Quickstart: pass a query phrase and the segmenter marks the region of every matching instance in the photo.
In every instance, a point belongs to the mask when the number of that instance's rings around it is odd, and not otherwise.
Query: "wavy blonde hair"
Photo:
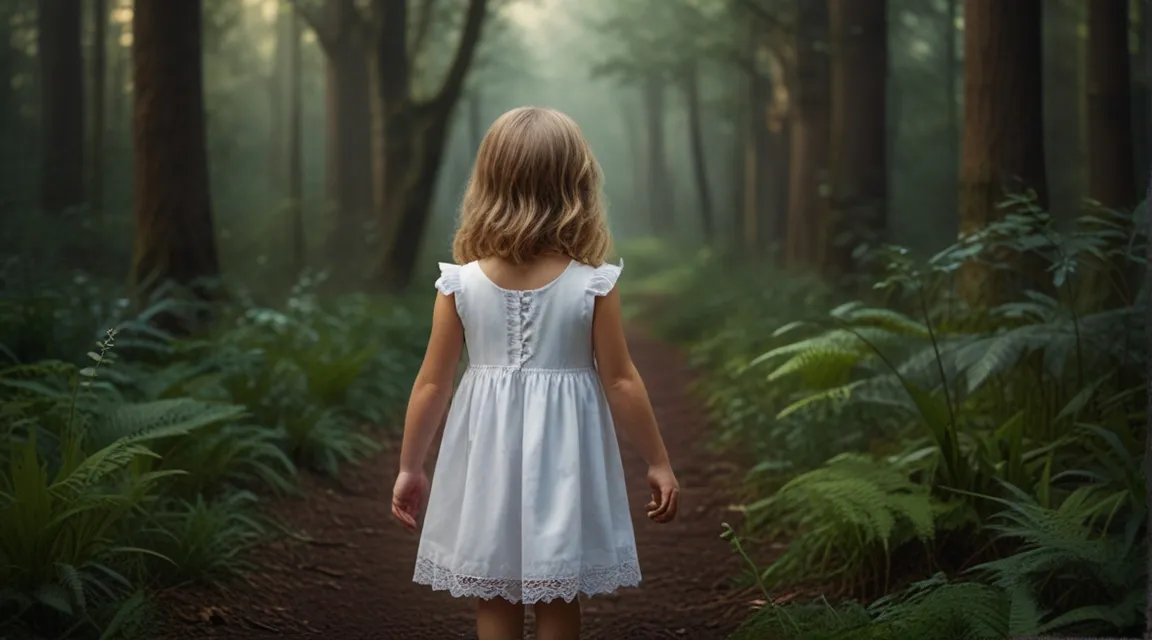
[[[461,205],[459,225],[453,243],[454,260],[461,265],[483,258],[498,257],[518,265],[542,254],[557,253],[587,265],[600,266],[608,256],[612,245],[601,189],[603,180],[601,170],[577,124],[569,117],[553,109],[534,107],[521,107],[505,113],[492,124],[480,146],[475,166]]]

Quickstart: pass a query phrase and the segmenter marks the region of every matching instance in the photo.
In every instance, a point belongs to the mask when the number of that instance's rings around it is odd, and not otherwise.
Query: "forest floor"
[[[160,594],[158,606],[165,618],[156,640],[196,638],[331,638],[335,640],[474,638],[473,601],[454,598],[411,582],[418,539],[394,523],[390,514],[390,493],[396,469],[398,446],[346,471],[338,481],[307,474],[303,481],[305,497],[280,500],[271,506],[272,515],[313,542],[284,539],[266,544],[251,553],[258,569],[224,585],[179,587]],[[680,352],[641,334],[629,337],[634,359],[644,377],[682,488],[680,514],[672,524],[660,525],[650,522],[642,511],[649,494],[644,463],[626,443],[622,447],[643,579],[640,587],[583,601],[585,639],[640,640],[667,638],[718,640],[725,638],[751,610],[754,592],[734,589],[731,581],[741,569],[741,560],[721,536],[721,522],[739,517],[728,509],[741,469],[733,460],[707,452],[707,416],[686,390],[692,377]]]

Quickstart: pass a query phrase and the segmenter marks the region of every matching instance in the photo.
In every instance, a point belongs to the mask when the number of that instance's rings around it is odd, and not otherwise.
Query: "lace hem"
[[[637,587],[642,579],[638,563],[634,556],[616,565],[596,567],[583,567],[579,575],[563,577],[488,578],[460,575],[426,558],[417,558],[413,581],[418,584],[429,586],[436,591],[447,591],[454,597],[475,597],[487,600],[499,597],[514,603],[532,604],[539,602],[549,602],[558,598],[570,603],[581,593],[589,596],[613,593],[620,587]]]

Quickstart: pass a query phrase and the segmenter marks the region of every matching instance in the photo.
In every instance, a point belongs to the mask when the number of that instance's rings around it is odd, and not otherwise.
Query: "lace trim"
[[[614,265],[606,264],[596,268],[587,285],[587,292],[600,297],[607,295],[615,286],[624,266],[623,260],[621,260],[619,265]]]
[[[641,579],[638,561],[633,557],[616,565],[597,567],[583,567],[578,576],[558,577],[499,578],[488,578],[460,575],[426,558],[417,558],[413,581],[418,584],[426,585],[437,591],[447,591],[454,597],[475,597],[487,600],[499,597],[514,603],[532,604],[539,602],[549,602],[558,598],[570,603],[581,593],[589,596],[612,593],[621,587],[637,587]]]
[[[510,363],[518,368],[532,356],[531,340],[533,333],[533,318],[535,314],[535,299],[532,292],[506,290],[504,293],[507,315],[508,358]]]

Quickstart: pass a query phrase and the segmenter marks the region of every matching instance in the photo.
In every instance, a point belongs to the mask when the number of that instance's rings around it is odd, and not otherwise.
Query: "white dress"
[[[451,404],[434,473],[415,566],[414,581],[459,597],[500,598],[525,604],[614,592],[618,587],[637,586],[641,579],[619,449],[610,412],[595,366],[591,343],[591,327],[595,297],[606,295],[614,286],[623,266],[606,265],[596,268],[573,261],[561,275],[544,287],[525,291],[506,290],[493,284],[475,262],[462,266],[443,264],[435,288],[453,298],[464,328],[469,363]]]

